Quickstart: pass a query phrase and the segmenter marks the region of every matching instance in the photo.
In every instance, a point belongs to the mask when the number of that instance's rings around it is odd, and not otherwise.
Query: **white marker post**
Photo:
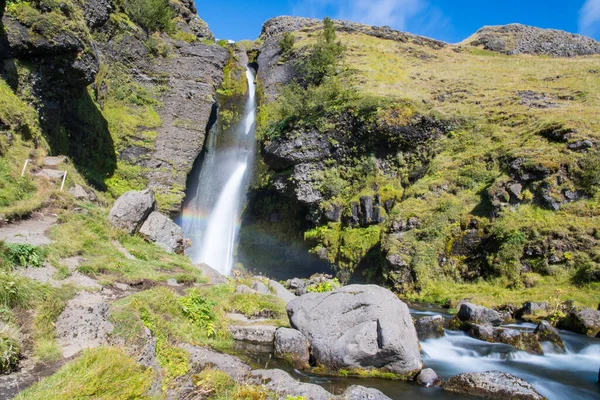
[[[60,191],[63,191],[64,186],[66,179],[67,175],[67,171],[64,171],[64,173],[61,186],[60,189]]]
[[[27,166],[30,160],[28,159],[26,159],[22,170],[21,177],[23,177],[25,173]]]

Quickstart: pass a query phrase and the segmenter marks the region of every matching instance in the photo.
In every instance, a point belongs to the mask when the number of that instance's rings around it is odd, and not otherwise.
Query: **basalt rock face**
[[[5,10],[2,20],[3,31],[0,35],[0,73],[5,81],[19,94],[35,104],[40,117],[40,127],[52,152],[71,156],[74,164],[82,169],[95,168],[103,174],[113,172],[115,165],[115,156],[111,149],[111,138],[104,134],[102,120],[85,88],[94,81],[100,69],[100,62],[98,49],[89,32],[83,10],[76,3],[66,2],[41,4],[30,2],[13,4]],[[85,127],[83,114],[92,123]]]
[[[120,160],[143,168],[149,186],[159,195],[175,195],[180,199],[171,203],[172,208],[163,210],[172,213],[177,212],[182,199],[187,177],[195,160],[202,150],[206,136],[216,116],[216,91],[223,81],[223,69],[229,57],[229,52],[220,46],[203,44],[199,39],[190,43],[179,40],[174,40],[163,34],[160,39],[170,52],[166,57],[154,54],[148,44],[152,39],[142,29],[123,29],[120,20],[114,19],[97,28],[98,36],[102,38],[98,45],[102,52],[103,63],[123,63],[127,65],[134,81],[151,92],[159,92],[156,110],[160,118],[160,126],[155,129],[156,138],[152,148],[140,146],[134,138],[116,149]],[[188,1],[172,5],[179,17],[178,28],[185,33],[208,39],[214,38],[203,21],[196,14],[194,3]],[[101,83],[95,88],[101,106],[105,99],[106,83]]]
[[[483,46],[484,49],[512,55],[522,54],[547,55],[557,57],[571,57],[596,54],[600,54],[600,43],[591,38],[562,31],[549,29],[544,29],[518,24],[512,24],[503,26],[491,26],[482,28],[471,38],[467,39],[467,44],[474,46]]]
[[[263,159],[270,169],[278,174],[272,188],[281,195],[306,208],[306,219],[316,224],[324,222],[340,222],[352,226],[366,226],[383,222],[384,206],[377,197],[362,196],[359,202],[338,208],[333,205],[328,209],[321,208],[320,204],[331,196],[323,183],[323,173],[327,168],[324,163],[334,161],[339,165],[354,157],[372,153],[378,154],[377,162],[385,169],[387,155],[403,152],[410,153],[426,163],[429,156],[427,146],[441,136],[446,131],[443,124],[426,117],[416,118],[410,125],[404,126],[381,124],[364,124],[350,114],[340,116],[334,129],[325,133],[314,130],[299,130],[265,143],[262,147],[261,152]]]
[[[309,293],[292,301],[286,306],[292,327],[303,333],[310,342],[312,355],[318,365],[331,369],[377,369],[398,374],[405,379],[413,377],[421,370],[423,365],[419,351],[417,335],[407,306],[388,290],[374,285],[351,285],[326,293]]]
[[[267,20],[263,26],[260,38],[263,42],[258,59],[259,69],[258,78],[263,86],[265,96],[271,102],[277,97],[279,87],[293,80],[297,72],[295,64],[298,59],[294,56],[281,62],[281,54],[278,42],[284,33],[297,31],[314,32],[322,27],[322,21],[317,19],[300,17],[281,16]],[[394,30],[389,27],[380,27],[339,20],[334,20],[338,32],[353,33],[359,33],[379,38],[428,46],[434,48],[441,48],[447,45],[443,42],[407,33]]]

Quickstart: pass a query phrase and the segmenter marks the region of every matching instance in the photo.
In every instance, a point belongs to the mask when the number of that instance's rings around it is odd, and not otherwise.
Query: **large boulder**
[[[168,217],[154,210],[148,217],[138,232],[148,240],[155,243],[168,252],[182,254],[184,251],[184,240],[182,228],[176,224]]]
[[[593,337],[600,337],[600,311],[589,308],[583,308],[579,309],[573,309],[567,318],[560,323],[560,327],[578,333]]]
[[[157,207],[153,191],[150,188],[143,191],[131,191],[124,194],[116,200],[109,214],[109,221],[114,227],[126,230],[131,234],[137,232],[148,217]]]
[[[411,378],[421,370],[423,365],[416,332],[407,306],[388,290],[374,285],[350,285],[325,293],[308,293],[288,303],[287,310],[292,327],[302,332],[309,340],[314,358],[318,365],[331,369],[348,368],[352,369],[375,368],[394,373],[404,378]]]
[[[269,284],[268,282],[269,287],[273,290],[276,296],[283,300],[286,304],[290,301],[296,298],[296,296],[279,283],[273,280],[269,280]]]
[[[497,311],[489,309],[488,308],[470,303],[461,303],[457,316],[460,321],[478,324],[489,324],[497,326],[501,325],[502,321],[502,317]]]
[[[415,326],[419,340],[421,341],[434,338],[439,338],[444,336],[444,318],[440,315],[437,315],[420,318],[415,321]]]
[[[284,328],[280,328],[275,332],[274,347],[274,352],[276,357],[285,358],[290,359],[296,368],[308,368],[310,355],[309,350],[309,343],[305,336],[301,332],[294,329]]]
[[[509,374],[497,371],[490,371],[478,373],[463,373],[449,379],[442,387],[446,390],[452,392],[466,394],[483,398],[503,400],[507,399],[520,400],[544,400],[545,398],[538,393],[532,385],[520,378]]]

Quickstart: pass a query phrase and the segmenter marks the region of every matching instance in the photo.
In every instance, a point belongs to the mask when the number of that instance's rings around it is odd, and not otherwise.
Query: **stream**
[[[600,363],[600,339],[583,336],[564,331],[559,331],[567,350],[566,354],[552,354],[549,347],[544,348],[546,355],[532,355],[504,344],[490,343],[472,338],[462,332],[445,330],[445,336],[438,339],[431,339],[421,342],[421,352],[425,366],[433,369],[445,380],[464,372],[480,372],[494,370],[510,373],[524,379],[533,385],[539,393],[551,400],[575,399],[588,400],[600,399],[600,386],[597,382]],[[240,345],[237,354],[255,368],[277,368],[285,370],[301,381],[318,384],[333,393],[339,394],[350,385],[359,385],[376,388],[393,399],[414,400],[426,398],[431,399],[473,399],[473,397],[449,393],[440,388],[425,388],[413,382],[392,381],[377,379],[343,378],[322,377],[310,374],[291,368],[285,362],[272,358],[272,349],[267,346]],[[412,304],[411,315],[416,319],[432,315],[441,315],[445,318],[452,318],[445,309],[428,306]],[[514,329],[532,331],[537,325],[527,323],[505,325]]]

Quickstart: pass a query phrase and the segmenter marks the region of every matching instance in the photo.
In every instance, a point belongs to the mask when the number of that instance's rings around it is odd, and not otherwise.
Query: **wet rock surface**
[[[460,374],[449,379],[443,386],[445,390],[457,393],[461,393],[483,398],[503,400],[507,399],[524,400],[544,400],[545,398],[538,393],[532,385],[520,378],[506,373],[495,371],[489,371],[478,373],[466,373]]]
[[[430,339],[439,338],[444,336],[444,318],[440,315],[434,315],[436,316],[431,316],[420,318],[415,321],[415,326],[417,333],[418,337],[420,341]]]
[[[429,387],[441,386],[443,383],[442,377],[441,379],[434,370],[430,368],[426,368],[421,371],[417,377],[417,383],[422,386]]]
[[[299,331],[287,328],[279,328],[275,333],[274,345],[275,357],[288,358],[292,361],[296,368],[307,368],[309,365],[310,352],[309,351],[309,343],[306,337]]]
[[[287,309],[292,327],[303,333],[309,340],[312,354],[318,364],[331,369],[345,368],[377,368],[410,378],[421,370],[422,364],[416,332],[407,306],[388,290],[374,285],[351,285],[326,293],[308,293],[288,303]]]
[[[470,326],[469,333],[472,337],[492,343],[503,343],[532,354],[543,354],[543,350],[537,335],[530,332],[523,332],[513,329],[499,327],[495,327],[490,325],[480,325],[474,324]]]
[[[570,330],[574,332],[594,337],[600,337],[600,310],[595,310],[588,308],[582,308],[578,309],[573,309],[565,319],[560,322],[559,327]]]
[[[478,324],[489,324],[497,326],[502,323],[502,317],[497,311],[489,309],[488,308],[470,303],[462,303],[458,312],[456,316],[460,321]]]
[[[558,352],[566,352],[564,343],[557,329],[551,325],[548,321],[543,320],[537,326],[533,333],[537,336],[540,342],[548,342],[553,344],[555,348]]]

